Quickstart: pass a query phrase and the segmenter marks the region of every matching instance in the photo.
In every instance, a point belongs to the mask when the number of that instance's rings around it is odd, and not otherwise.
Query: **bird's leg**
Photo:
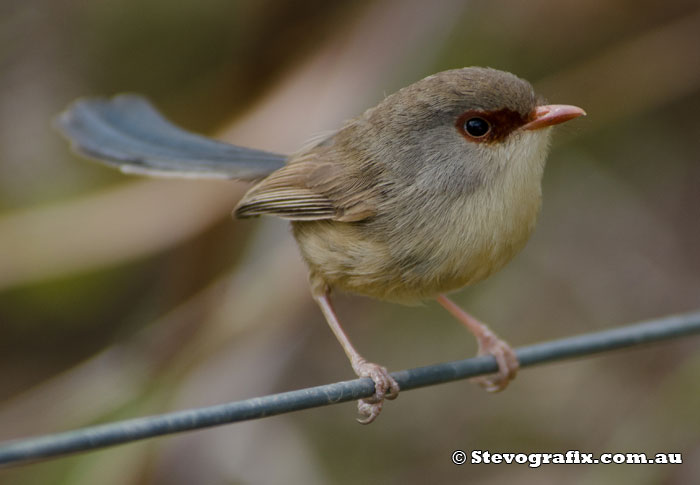
[[[466,312],[444,295],[438,295],[437,301],[472,332],[478,341],[478,355],[492,355],[496,358],[499,368],[498,373],[492,377],[479,377],[472,379],[489,392],[497,392],[505,389],[510,381],[514,379],[519,368],[519,362],[515,353],[508,343],[502,340],[484,324]]]
[[[357,419],[362,424],[368,424],[375,420],[382,410],[384,399],[395,399],[399,392],[399,387],[396,381],[390,375],[385,367],[366,361],[355,349],[338,321],[330,299],[330,292],[327,290],[314,294],[314,298],[320,307],[330,327],[347,355],[356,374],[360,377],[369,377],[375,384],[375,393],[372,397],[358,400],[358,410],[362,418]]]

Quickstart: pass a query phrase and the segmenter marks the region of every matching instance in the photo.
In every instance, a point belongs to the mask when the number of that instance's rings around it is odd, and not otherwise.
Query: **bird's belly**
[[[313,278],[318,278],[331,287],[380,299],[405,303],[413,303],[481,281],[504,266],[524,246],[534,225],[537,209],[533,208],[524,212],[508,215],[521,220],[510,220],[503,224],[494,224],[493,220],[478,220],[460,214],[409,230],[405,228],[380,232],[370,232],[361,224],[352,224],[330,221],[293,222],[294,234]]]

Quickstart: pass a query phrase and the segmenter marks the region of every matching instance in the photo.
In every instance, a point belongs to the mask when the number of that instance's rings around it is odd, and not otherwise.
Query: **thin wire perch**
[[[362,378],[223,404],[121,421],[59,433],[7,442],[0,445],[0,464],[13,464],[106,447],[162,435],[244,421],[369,397],[374,393],[374,384],[369,378]],[[522,367],[580,356],[700,333],[700,311],[699,311],[597,332],[536,344],[515,349]],[[399,371],[392,374],[403,391],[493,373],[499,368],[492,355]]]

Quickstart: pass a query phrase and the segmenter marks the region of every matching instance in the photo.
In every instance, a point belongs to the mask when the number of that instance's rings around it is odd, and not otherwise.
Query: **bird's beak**
[[[524,130],[534,130],[561,123],[582,116],[586,115],[585,111],[578,107],[570,105],[546,105],[536,107],[532,115],[532,119],[521,127]]]

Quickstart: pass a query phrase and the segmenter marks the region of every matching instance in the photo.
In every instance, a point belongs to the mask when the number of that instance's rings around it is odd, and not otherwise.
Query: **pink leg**
[[[357,420],[362,424],[368,424],[375,420],[382,410],[384,399],[395,399],[399,392],[399,387],[395,380],[389,374],[386,368],[377,364],[368,362],[356,351],[340,324],[331,303],[329,292],[324,292],[323,294],[314,296],[334,334],[343,348],[351,363],[353,369],[358,376],[371,378],[375,385],[375,394],[369,398],[358,400],[358,411],[363,418]]]
[[[518,359],[510,345],[496,336],[488,327],[467,313],[444,295],[438,295],[437,301],[472,332],[478,341],[478,355],[492,355],[496,358],[499,368],[498,374],[493,377],[480,377],[473,379],[489,392],[502,391],[515,376],[519,368]]]

